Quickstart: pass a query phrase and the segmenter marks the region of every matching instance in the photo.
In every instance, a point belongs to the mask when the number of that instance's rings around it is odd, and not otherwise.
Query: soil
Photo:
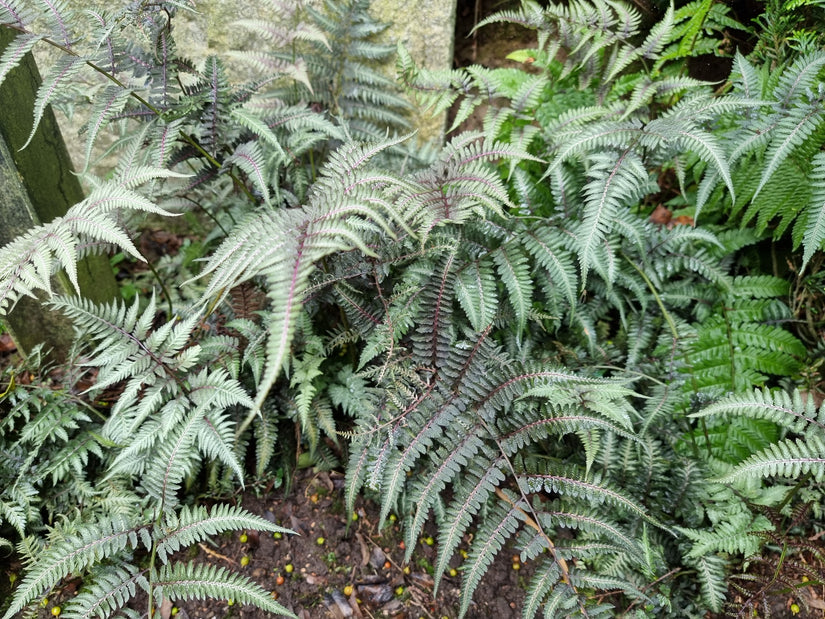
[[[181,552],[176,560],[210,564],[245,574],[270,592],[277,601],[302,619],[389,618],[451,619],[458,616],[461,555],[457,553],[450,565],[457,571],[443,578],[436,597],[432,575],[437,549],[435,530],[425,530],[408,565],[403,563],[404,549],[402,530],[396,521],[378,529],[379,505],[369,500],[358,499],[354,516],[345,514],[342,473],[299,471],[289,495],[279,489],[258,497],[249,491],[234,498],[248,510],[295,532],[294,536],[248,531],[222,535]],[[532,571],[529,565],[514,566],[511,548],[501,553],[477,589],[466,618],[504,619],[520,617],[525,585]],[[160,619],[263,619],[273,616],[252,606],[242,606],[226,600],[199,600],[164,604],[159,610]],[[81,582],[69,579],[60,583],[37,612],[38,619],[52,619],[51,610],[74,595]],[[146,597],[137,597],[130,605],[140,612],[146,612]],[[3,566],[0,561],[0,571],[19,569],[19,565]]]

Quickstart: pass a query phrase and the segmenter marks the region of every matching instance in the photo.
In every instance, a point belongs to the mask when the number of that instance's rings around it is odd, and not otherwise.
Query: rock
[[[422,588],[430,590],[434,589],[434,581],[433,577],[426,573],[413,572],[408,575],[409,580],[414,584]]]
[[[381,611],[383,616],[388,617],[399,618],[399,619],[407,616],[405,606],[399,599],[393,599],[384,606],[382,607]]]
[[[393,590],[389,584],[381,584],[359,585],[357,589],[362,599],[374,606],[380,606],[393,599]]]
[[[369,563],[372,567],[376,569],[380,569],[383,567],[386,560],[386,555],[380,547],[374,547],[372,551],[370,556]]]
[[[346,598],[340,591],[336,590],[329,594],[324,597],[324,603],[327,608],[332,614],[335,619],[343,619],[355,616],[353,610]]]

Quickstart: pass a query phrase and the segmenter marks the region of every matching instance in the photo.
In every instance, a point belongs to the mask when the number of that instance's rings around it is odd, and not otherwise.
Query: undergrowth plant
[[[399,49],[399,75],[413,97],[439,111],[455,105],[455,130],[482,104],[487,107],[481,128],[458,131],[424,157],[403,133],[406,104],[374,64],[390,52],[371,38],[383,28],[369,17],[367,2],[271,2],[276,18],[238,22],[272,47],[232,55],[267,77],[234,85],[221,58],[190,62],[176,51],[173,26],[184,3],[131,4],[119,14],[73,13],[60,3],[0,2],[0,25],[20,33],[0,57],[0,79],[38,42],[62,52],[39,91],[33,118],[78,76],[95,76],[86,148],[88,196],[65,215],[0,248],[0,311],[38,290],[78,327],[78,351],[58,385],[22,385],[8,372],[0,445],[4,454],[0,544],[13,545],[28,564],[3,619],[33,603],[68,574],[83,574],[82,592],[63,609],[66,616],[123,613],[140,588],[149,595],[149,613],[165,599],[230,598],[288,614],[259,587],[235,574],[175,561],[176,550],[228,529],[277,527],[237,507],[194,505],[186,489],[202,481],[215,494],[247,477],[248,453],[256,476],[267,476],[283,419],[295,421],[308,453],[325,466],[345,458],[347,502],[368,488],[379,495],[382,521],[392,512],[404,515],[408,560],[427,519],[437,523],[436,589],[455,552],[465,550],[460,615],[465,615],[482,577],[508,542],[535,565],[523,610],[524,617],[701,616],[725,607],[728,575],[736,556],[757,555],[775,527],[756,504],[787,511],[795,499],[820,500],[823,465],[822,410],[777,388],[798,378],[807,350],[787,327],[789,283],[738,258],[759,245],[769,225],[777,238],[793,223],[806,266],[823,241],[820,219],[820,52],[802,55],[775,75],[737,54],[730,86],[721,90],[684,74],[684,59],[717,45],[708,30],[738,27],[719,3],[703,2],[673,11],[643,35],[637,10],[616,2],[526,3],[483,22],[517,22],[538,31],[538,48],[519,53],[533,68],[426,71]],[[105,306],[50,294],[50,279],[61,269],[72,282],[78,256],[113,248],[140,260],[132,231],[142,215],[186,217],[208,229],[190,257],[153,264],[157,293]],[[95,177],[101,137],[111,131],[115,167]],[[778,204],[784,184],[802,181],[807,189],[802,206]],[[685,225],[667,226],[649,219],[656,206],[678,209]]]

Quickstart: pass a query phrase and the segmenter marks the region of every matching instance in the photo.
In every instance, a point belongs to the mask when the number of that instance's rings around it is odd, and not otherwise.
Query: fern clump
[[[789,229],[806,266],[821,245],[821,55],[810,49],[773,74],[736,54],[730,83],[721,89],[684,75],[684,59],[720,47],[711,33],[739,27],[722,4],[700,1],[669,11],[646,32],[634,7],[600,0],[523,5],[482,21],[519,23],[537,32],[531,70],[474,68],[423,71],[399,48],[400,81],[423,107],[455,110],[454,133],[445,144],[416,154],[404,115],[410,106],[378,68],[393,52],[374,40],[384,27],[369,17],[367,1],[271,3],[272,17],[234,24],[267,44],[233,56],[266,76],[237,85],[216,55],[195,66],[174,45],[177,2],[132,5],[116,13],[76,14],[50,3],[45,14],[18,0],[0,7],[0,26],[18,34],[0,59],[0,79],[36,44],[52,44],[62,52],[38,93],[34,118],[76,79],[102,79],[92,98],[85,150],[89,195],[65,214],[0,248],[0,313],[25,295],[39,294],[77,326],[77,350],[62,385],[19,386],[9,377],[1,401],[10,411],[0,424],[2,546],[14,547],[29,561],[3,619],[24,609],[70,574],[82,574],[84,586],[63,611],[69,615],[130,613],[135,596],[147,594],[149,614],[166,599],[230,598],[288,615],[261,587],[230,571],[176,560],[177,552],[234,528],[285,531],[238,507],[200,505],[186,493],[195,484],[216,495],[254,474],[268,476],[285,420],[318,465],[344,464],[348,509],[363,490],[379,493],[381,522],[394,512],[403,518],[408,561],[426,522],[434,519],[439,544],[433,571],[437,590],[455,552],[466,545],[459,614],[464,617],[486,570],[508,545],[533,564],[523,616],[700,616],[725,609],[728,573],[738,556],[758,554],[777,526],[756,504],[785,512],[794,494],[821,499],[823,412],[798,392],[780,389],[798,379],[808,352],[790,329],[789,282],[743,258],[771,231],[777,240]],[[140,218],[181,216],[204,232],[185,254],[153,264],[147,294],[105,305],[51,294],[53,276],[76,282],[75,262],[88,252],[116,251],[141,260],[132,232]],[[95,177],[101,137],[114,129],[115,169]],[[485,105],[481,128],[459,132],[462,122]],[[67,514],[71,503],[83,506],[50,528],[43,514]],[[651,212],[681,211],[667,226]],[[83,18],[95,27],[84,39]]]

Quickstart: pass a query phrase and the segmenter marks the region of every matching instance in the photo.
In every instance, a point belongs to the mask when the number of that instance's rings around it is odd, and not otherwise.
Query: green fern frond
[[[798,147],[815,132],[825,118],[825,111],[819,103],[796,106],[790,112],[780,120],[776,127],[774,136],[766,153],[767,161],[763,169],[761,179],[753,197],[758,195],[772,177],[783,161]]]
[[[484,330],[492,321],[498,308],[498,298],[496,292],[496,280],[489,260],[480,260],[472,262],[460,271],[457,275],[455,283],[455,291],[457,299],[474,329],[478,331]]]
[[[26,524],[28,519],[26,506],[19,503],[15,504],[4,500],[0,500],[0,516],[10,525],[14,528],[21,538],[25,537]]]
[[[218,504],[210,510],[202,506],[189,507],[185,506],[178,512],[167,513],[163,526],[153,532],[157,547],[158,556],[165,564],[169,556],[183,547],[187,547],[215,535],[231,530],[254,530],[285,533],[292,533],[292,531],[278,526],[237,506]]]
[[[814,435],[803,439],[788,439],[772,445],[749,458],[736,467],[729,473],[721,477],[720,481],[727,483],[743,480],[773,476],[780,476],[795,479],[804,474],[810,474],[813,479],[820,481],[825,477],[825,438]]]
[[[474,517],[505,478],[502,468],[504,464],[501,458],[490,462],[484,462],[489,465],[481,471],[472,466],[464,470],[454,499],[447,508],[443,522],[439,528],[439,553],[434,572],[440,576],[446,570],[448,562],[460,544]],[[508,517],[504,520],[506,524],[504,531],[515,525],[516,515],[508,510]]]
[[[11,604],[2,619],[9,619],[34,600],[41,598],[43,594],[68,574],[82,571],[97,562],[103,557],[112,557],[128,548],[137,549],[140,526],[127,520],[113,517],[104,521],[83,526],[78,529],[76,533],[54,543],[42,552],[34,565],[29,568],[13,595]]]
[[[725,560],[717,554],[707,554],[689,559],[689,564],[696,568],[699,581],[702,598],[712,612],[721,612],[727,596],[727,589],[725,585]]]
[[[416,507],[413,519],[405,528],[406,550],[405,561],[409,561],[415,546],[415,541],[420,533],[429,515],[431,507],[440,496],[445,487],[457,477],[469,464],[482,447],[483,439],[478,435],[477,429],[467,432],[457,441],[451,441],[453,447],[448,450],[440,446],[437,450],[440,456],[439,466],[425,479],[415,483],[411,489],[411,499]]]
[[[820,250],[825,239],[825,154],[819,153],[813,157],[811,171],[809,175],[809,179],[812,190],[811,200],[806,208],[806,218],[805,231],[802,243],[804,250],[801,270],[804,271],[815,251]]]
[[[808,429],[825,435],[825,413],[821,408],[818,412],[812,398],[803,398],[799,391],[795,390],[790,394],[780,390],[764,389],[725,397],[707,406],[691,416],[698,417],[705,417],[719,415],[740,415],[770,421],[786,428],[795,433],[805,433]]]
[[[504,544],[515,532],[519,524],[523,520],[525,504],[514,501],[512,505],[500,501],[487,513],[483,524],[476,533],[482,543],[474,544],[463,569],[462,578],[461,604],[459,610],[459,617],[463,617],[466,613],[472,600],[472,596],[490,565],[502,548]],[[434,574],[434,578],[437,584],[443,574],[450,556],[446,553],[442,553]]]
[[[754,533],[771,529],[771,523],[763,516],[753,517],[743,513],[728,521],[717,523],[712,531],[704,530],[695,530],[684,528],[676,528],[694,543],[687,556],[696,559],[704,557],[712,552],[725,552],[729,554],[742,554],[749,556],[757,552],[763,542]]]
[[[541,492],[556,493],[574,498],[586,500],[591,503],[600,504],[606,503],[612,506],[624,509],[649,522],[664,529],[664,525],[648,514],[644,508],[635,500],[612,488],[602,480],[600,474],[593,474],[590,482],[581,472],[570,469],[554,474],[531,474],[518,477],[525,492]]]
[[[191,563],[185,564],[173,563],[161,567],[156,574],[150,574],[156,602],[159,606],[164,598],[177,600],[206,599],[231,600],[241,604],[252,604],[267,612],[295,618],[294,614],[273,599],[270,593],[244,576],[230,572],[224,568]]]
[[[91,617],[106,617],[114,615],[135,597],[138,588],[144,591],[149,591],[149,583],[144,572],[129,563],[123,562],[116,566],[109,566],[96,571],[86,582],[75,597],[67,600],[62,614],[69,619],[87,619]]]
[[[567,246],[567,241],[559,230],[553,227],[540,226],[528,232],[523,239],[525,249],[532,255],[537,264],[546,270],[553,290],[559,290],[559,296],[572,308],[576,306],[579,287],[578,276],[572,254]]]
[[[509,245],[504,245],[500,250],[494,253],[492,257],[497,267],[497,271],[508,293],[507,299],[515,314],[517,331],[523,331],[526,324],[533,291],[527,258],[520,249]]]
[[[550,593],[558,589],[562,589],[558,585],[561,575],[561,571],[557,562],[542,560],[536,572],[536,576],[531,579],[526,592],[526,596],[523,609],[523,617],[536,617],[542,604],[544,603]]]
[[[576,231],[578,255],[582,276],[582,285],[586,284],[588,271],[598,262],[597,251],[608,232],[612,229],[612,223],[621,207],[638,199],[647,188],[648,174],[637,155],[629,150],[621,153],[592,155],[588,172],[590,180],[584,188],[585,208],[582,220]]]
[[[540,384],[526,388],[521,397],[538,397],[544,399],[551,408],[563,413],[570,409],[595,412],[620,425],[621,431],[628,432],[632,429],[631,415],[634,411],[625,399],[634,395],[633,391],[616,381],[594,379],[577,381],[574,379],[546,384]]]

